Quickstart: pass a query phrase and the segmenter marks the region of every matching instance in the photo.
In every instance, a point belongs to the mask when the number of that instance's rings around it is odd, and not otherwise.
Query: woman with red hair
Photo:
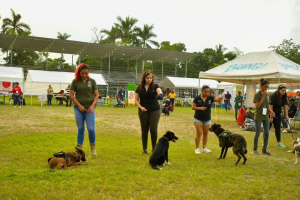
[[[84,122],[86,122],[87,128],[89,135],[90,147],[92,155],[96,155],[95,144],[96,135],[95,132],[95,106],[97,102],[98,98],[98,90],[97,85],[95,80],[89,77],[89,68],[87,64],[81,63],[77,68],[75,72],[75,78],[72,82],[69,94],[70,99],[74,102],[74,109],[76,124],[78,129],[77,142],[77,148],[82,149],[84,138],[84,133],[85,129]],[[76,93],[76,98],[75,96]]]

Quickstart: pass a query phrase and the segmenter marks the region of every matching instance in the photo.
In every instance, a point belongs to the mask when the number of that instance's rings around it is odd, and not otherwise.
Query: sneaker
[[[210,150],[205,147],[204,149],[203,147],[202,153],[210,153],[212,151]]]
[[[287,131],[285,130],[283,130],[282,133],[287,133]]]
[[[142,152],[142,156],[143,155],[147,154],[147,150],[145,150]]]
[[[267,152],[269,151],[263,150],[262,149],[262,153],[266,155],[271,155],[271,153]]]
[[[15,105],[14,107],[16,107]]]
[[[278,142],[277,147],[286,148],[286,146],[281,143],[279,143]]]
[[[195,151],[196,154],[201,154],[201,152],[199,148],[196,148]]]
[[[21,106],[18,107],[21,108]]]
[[[256,150],[252,152],[255,153],[253,154],[259,155],[259,152]]]

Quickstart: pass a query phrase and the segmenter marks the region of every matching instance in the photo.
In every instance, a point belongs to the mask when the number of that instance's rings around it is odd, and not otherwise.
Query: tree
[[[110,30],[104,29],[103,29],[99,32],[102,33],[106,34],[106,39],[102,40],[102,42],[100,43],[109,44],[115,44],[117,39],[120,38],[121,38],[122,34],[121,30],[119,28],[112,26]]]
[[[59,32],[58,33],[57,39],[64,40],[66,40],[72,36],[67,34],[68,33],[63,33],[63,34]],[[60,62],[61,60],[61,66],[59,66],[59,68],[63,68],[62,63],[65,62],[64,58],[63,53],[61,53],[61,57]]]
[[[175,51],[179,51],[182,52],[188,50],[185,48],[185,44],[181,43],[174,43],[172,46],[169,41],[163,41],[162,43],[161,41],[161,45],[160,49]]]
[[[121,38],[120,36],[123,45],[127,46],[131,44],[135,41],[135,30],[134,26],[138,21],[136,18],[126,17],[124,21],[120,16],[117,17],[118,23],[114,23],[116,29],[117,28],[121,33]]]
[[[151,44],[157,47],[157,48],[159,47],[159,43],[151,39],[157,37],[157,35],[153,33],[153,30],[154,26],[152,25],[150,26],[146,24],[144,24],[143,29],[139,28],[140,27],[135,27],[135,29],[134,29],[136,33],[135,32],[136,37],[135,46],[139,46],[143,48],[152,48],[150,44]],[[144,71],[144,59],[142,62],[142,71]]]
[[[21,18],[21,15],[19,14],[15,14],[15,13],[11,8],[12,15],[12,19],[8,18],[4,18],[3,20],[2,27],[1,26],[2,30],[1,33],[8,34],[16,35],[20,35],[25,31],[30,31],[31,29],[29,25],[25,23],[20,22]]]
[[[293,42],[293,39],[288,40],[284,39],[282,43],[280,45],[276,46],[271,46],[268,48],[273,48],[274,51],[279,54],[297,63],[298,64],[300,64],[300,47],[299,43],[298,45]]]
[[[159,47],[159,43],[151,39],[156,37],[158,36],[154,33],[153,32],[154,27],[153,24],[149,26],[150,25],[144,24],[143,29],[139,28],[140,27],[135,27],[135,34],[137,38],[137,41],[136,46],[139,46],[143,48],[152,48],[150,44],[151,44],[158,48]]]

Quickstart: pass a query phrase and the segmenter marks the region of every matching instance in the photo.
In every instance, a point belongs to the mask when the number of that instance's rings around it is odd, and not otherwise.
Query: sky
[[[0,5],[0,14],[2,19],[7,17],[11,18],[11,9],[22,16],[21,21],[30,25],[33,36],[51,38],[57,38],[57,32],[71,34],[70,40],[88,42],[92,41],[93,33],[91,29],[95,26],[98,30],[105,29],[110,29],[117,20],[116,18],[120,16],[124,19],[128,16],[138,19],[136,26],[141,27],[145,24],[154,24],[153,32],[158,36],[153,39],[160,43],[163,41],[168,41],[172,44],[181,42],[185,44],[188,52],[197,52],[202,51],[206,48],[215,48],[216,45],[221,44],[230,51],[235,47],[239,49],[245,53],[270,50],[269,46],[273,45],[277,46],[285,39],[292,39],[296,44],[300,44],[300,4],[299,0],[154,0],[150,1],[136,0],[55,0],[48,1],[42,0],[10,0],[8,1],[2,1]],[[70,62],[70,55],[66,57],[67,62]]]

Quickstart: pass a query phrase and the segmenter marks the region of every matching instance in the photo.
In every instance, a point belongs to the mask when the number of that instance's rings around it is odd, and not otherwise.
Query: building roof
[[[7,49],[22,50],[35,51],[46,52],[59,53],[70,54],[85,55],[98,56],[102,58],[106,58],[110,56],[112,58],[119,58],[135,60],[150,60],[156,62],[178,63],[196,56],[196,53],[192,53],[173,51],[157,49],[153,49],[134,47],[114,45],[100,44],[67,40],[54,39],[30,36],[11,35],[5,34],[0,34],[0,48]]]

